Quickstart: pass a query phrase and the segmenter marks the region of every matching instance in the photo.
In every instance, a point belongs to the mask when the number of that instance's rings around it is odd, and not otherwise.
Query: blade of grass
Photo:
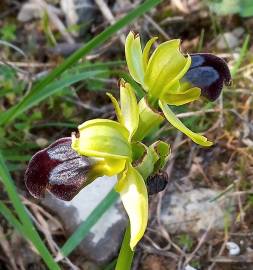
[[[133,78],[126,72],[119,70],[113,70],[111,73],[122,78],[127,82],[131,84],[132,88],[133,87],[138,98],[141,99],[145,94],[144,90],[142,88],[139,84],[135,82]]]
[[[11,225],[22,235],[23,233],[23,228],[21,223],[20,222],[14,215],[10,210],[4,203],[0,201],[0,212]]]
[[[213,202],[219,199],[235,188],[236,183],[232,183],[232,184],[228,186],[225,190],[221,192],[213,198],[209,200],[209,202]]]
[[[113,261],[106,266],[103,270],[114,270],[117,262],[117,259],[114,259]]]
[[[78,228],[75,231],[69,238],[66,242],[61,249],[61,253],[64,257],[67,256],[76,248],[89,232],[93,225],[95,225],[100,218],[106,211],[109,207],[110,207],[115,203],[119,196],[113,189],[107,195],[100,203],[91,213],[87,218],[86,220],[82,222]]]
[[[121,19],[114,24],[107,28],[74,53],[55,69],[43,79],[36,84],[32,89],[31,92],[35,93],[40,91],[66,70],[70,67],[80,59],[86,55],[95,48],[102,44],[106,41],[114,34],[125,26],[129,24],[134,20],[142,15],[161,2],[161,0],[146,0],[144,3],[140,4],[137,8],[130,12]],[[4,125],[8,124],[23,111],[22,106],[22,100],[17,106],[1,115],[0,120],[0,125]]]
[[[62,128],[60,127],[67,128],[73,128],[73,129],[77,127],[76,123],[60,122],[47,122],[49,123],[36,124],[32,127],[33,129],[37,128],[41,128],[54,127],[58,128],[58,127]]]
[[[23,204],[19,197],[12,179],[6,166],[5,161],[0,151],[0,179],[3,183],[8,195],[19,218],[23,226],[24,231],[25,231],[27,236],[37,249],[49,269],[56,270],[60,270],[59,266],[54,260],[47,248],[44,244],[35,228],[34,227],[29,217]]]
[[[248,34],[245,38],[243,44],[242,48],[241,48],[239,57],[235,64],[234,65],[231,71],[231,74],[232,78],[235,78],[240,67],[245,58],[246,55],[249,48],[250,35]]]
[[[77,71],[87,71],[97,69],[108,69],[108,68],[121,66],[126,64],[126,62],[121,60],[117,61],[109,61],[102,63],[103,62],[96,63],[92,63],[86,62],[78,65],[72,68],[71,67],[71,72],[76,70]]]
[[[49,84],[45,87],[39,91],[35,92],[31,92],[26,96],[25,96],[19,104],[13,107],[9,110],[7,114],[11,114],[16,111],[17,106],[18,108],[19,114],[27,110],[40,102],[44,100],[48,97],[62,90],[62,89],[82,80],[83,80],[101,75],[104,73],[104,70],[94,70],[90,71],[86,71],[78,74],[67,74],[60,79]]]

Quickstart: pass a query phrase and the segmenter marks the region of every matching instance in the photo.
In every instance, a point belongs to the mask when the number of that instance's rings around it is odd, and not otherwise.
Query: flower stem
[[[131,250],[129,243],[130,243],[130,224],[128,224],[126,229],[123,241],[121,247],[117,262],[115,270],[129,270],[131,269],[132,261],[134,256],[134,252],[135,251]]]

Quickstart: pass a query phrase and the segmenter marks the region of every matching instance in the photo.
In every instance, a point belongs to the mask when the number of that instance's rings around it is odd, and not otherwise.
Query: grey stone
[[[120,201],[118,200],[115,204],[104,213],[98,221],[91,229],[88,235],[84,238],[79,246],[79,251],[88,259],[99,265],[105,265],[117,256],[123,238],[123,234],[126,224],[127,218]],[[42,203],[53,211],[58,214],[61,219],[66,230],[69,234],[73,233],[78,227],[82,221],[86,219],[89,215],[111,190],[116,182],[116,178],[102,177],[97,179],[81,191],[72,201],[68,202],[62,201],[49,194],[45,198]]]
[[[238,27],[234,29],[233,32],[233,33],[236,37],[241,38],[245,32],[245,29],[242,27]]]
[[[219,36],[217,42],[217,47],[220,49],[226,49],[227,47],[231,49],[233,49],[239,46],[241,38],[245,32],[244,28],[240,27],[238,27],[233,30],[234,31],[228,32],[227,32]]]
[[[235,211],[235,202],[233,197],[226,198],[224,197],[211,202],[211,200],[219,195],[220,191],[203,188],[199,188],[186,192],[176,192],[172,194],[169,193],[164,196],[162,204],[161,219],[162,222],[166,228],[170,233],[189,233],[198,234],[200,231],[209,229],[212,230],[224,230],[225,215],[227,217],[233,215]]]
[[[61,5],[62,11],[63,11],[66,18],[67,24],[70,27],[79,24],[81,27],[80,31],[83,34],[89,29],[91,24],[94,20],[97,17],[95,16],[98,11],[94,2],[94,0],[61,0]]]
[[[228,48],[233,49],[237,47],[239,45],[240,41],[238,37],[232,32],[227,32],[218,37],[217,46],[218,49],[224,49]]]
[[[22,22],[27,22],[31,20],[36,19],[42,18],[45,11],[45,7],[41,1],[37,0],[29,0],[22,5],[17,17],[18,20]],[[52,5],[48,4],[47,7],[51,12],[57,14],[55,15],[60,15],[60,10]]]

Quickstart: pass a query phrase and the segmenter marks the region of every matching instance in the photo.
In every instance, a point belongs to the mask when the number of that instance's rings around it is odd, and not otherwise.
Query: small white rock
[[[236,35],[232,32],[227,32],[218,37],[217,46],[218,49],[224,49],[228,48],[233,49],[237,47],[239,45],[240,41]]]
[[[84,257],[89,260],[94,262],[99,265],[105,265],[117,256],[121,243],[125,226],[127,222],[126,214],[121,205],[120,200],[110,207],[100,218],[97,222],[91,229],[87,236],[84,238],[79,246],[79,250]],[[63,201],[58,199],[49,193],[45,197],[42,203],[54,212],[58,214],[62,221],[67,233],[73,233],[107,195],[114,186],[117,181],[116,177],[110,177],[104,176],[97,179],[82,190],[69,202]]]
[[[47,146],[48,144],[48,140],[44,138],[40,137],[36,139],[36,144],[42,148]]]
[[[68,26],[70,27],[77,24],[78,20],[78,14],[77,14],[74,0],[61,0],[61,8],[63,11],[66,17],[67,23]]]
[[[240,249],[239,245],[234,242],[227,242],[226,245],[227,250],[228,249],[230,257],[231,256],[235,256],[240,254]]]
[[[187,265],[184,270],[197,270],[197,269],[189,265]]]

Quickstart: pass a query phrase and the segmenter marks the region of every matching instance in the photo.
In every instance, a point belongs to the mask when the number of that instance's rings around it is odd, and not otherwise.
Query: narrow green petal
[[[119,123],[115,121],[104,119],[95,119],[87,121],[78,127],[79,131],[79,135],[77,136],[73,135],[72,140],[72,148],[76,151],[81,155],[97,157],[106,158],[116,158],[131,159],[132,153],[130,144],[128,143],[129,131],[125,128]]]
[[[122,202],[127,213],[129,217],[131,230],[130,246],[132,251],[139,241],[143,236],[147,226],[148,218],[148,196],[146,186],[144,181],[142,177],[138,171],[134,169],[129,162],[128,167],[122,177],[117,184],[116,189],[120,194]]]
[[[161,101],[159,101],[159,105],[164,114],[164,115],[169,122],[176,128],[185,134],[189,137],[196,143],[203,146],[211,146],[213,143],[207,140],[207,138],[199,134],[195,133],[186,127],[175,115],[170,109],[165,102]]]
[[[142,50],[139,35],[135,35],[133,32],[129,32],[129,33],[126,39],[125,46],[125,52],[126,60],[128,67],[129,71],[131,75],[135,81],[141,84],[143,84],[144,78],[144,71],[142,57]]]
[[[129,133],[129,140],[132,140],[131,139],[138,127],[139,119],[139,110],[136,98],[134,91],[129,83],[127,83],[122,80],[121,79],[120,88],[120,101],[122,116],[122,124],[128,129]]]
[[[185,92],[174,93],[176,94],[170,93],[165,93],[161,98],[161,100],[165,101],[167,104],[171,105],[175,105],[177,106],[185,104],[191,102],[195,100],[198,100],[201,94],[201,89],[196,87],[190,89],[183,91]]]
[[[146,71],[148,63],[149,56],[150,50],[155,41],[159,38],[158,37],[154,37],[148,41],[144,48],[143,53],[143,61],[144,71]]]
[[[105,94],[110,98],[112,103],[114,107],[118,122],[119,121],[122,125],[123,123],[123,119],[121,110],[117,100],[116,99],[112,94],[108,93]]]
[[[139,125],[137,130],[133,138],[133,140],[138,141],[140,141],[151,132],[156,127],[160,125],[164,119],[163,115],[157,111],[152,108],[148,103],[148,102],[145,97],[140,100],[140,101],[138,105],[139,109]]]

